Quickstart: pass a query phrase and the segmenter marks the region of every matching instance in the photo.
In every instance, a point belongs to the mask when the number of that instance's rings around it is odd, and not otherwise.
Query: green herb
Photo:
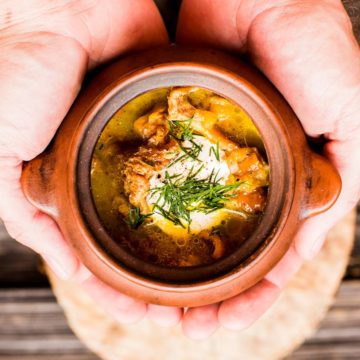
[[[184,154],[183,154],[178,157],[177,157],[167,166],[168,168],[178,162],[188,158],[192,158],[194,160],[201,161],[197,158],[202,150],[203,146],[198,144],[193,141],[191,141],[192,145],[191,147],[186,147],[181,144],[179,144],[180,147]]]
[[[141,226],[145,219],[152,215],[150,214],[144,214],[146,215],[141,214],[140,209],[137,207],[131,207],[129,211],[128,221],[127,222],[129,226],[133,229],[136,229]]]
[[[172,222],[176,225],[178,225],[184,228],[185,228],[184,224],[182,223],[180,219],[170,212],[167,211],[160,207],[159,205],[155,204],[153,208],[155,214],[156,213],[157,213],[161,215],[168,220]]]
[[[158,196],[157,200],[154,207],[154,212],[158,213],[175,224],[184,227],[183,221],[188,224],[188,228],[190,228],[191,216],[192,211],[202,212],[207,214],[219,209],[223,208],[226,201],[236,195],[232,192],[241,185],[240,183],[225,185],[220,184],[218,174],[213,170],[211,174],[206,178],[200,179],[197,176],[204,166],[200,166],[197,170],[191,169],[186,177],[179,174],[170,176],[168,172],[165,173],[165,178],[162,186],[150,189],[151,197]]]
[[[209,152],[210,157],[212,153],[213,153],[217,161],[220,161],[220,151],[219,140],[216,145],[217,146],[211,146]]]
[[[192,127],[191,126],[193,119],[191,118],[192,119],[180,120],[169,120],[169,132],[172,137],[177,140],[181,142],[187,140],[192,141],[194,136]]]
[[[180,147],[185,154],[186,155],[189,157],[190,157],[195,160],[196,160],[201,151],[203,147],[203,146],[198,144],[192,140],[190,140],[191,146],[192,147],[186,147],[181,144],[180,143]]]
[[[193,130],[191,126],[193,118],[189,119],[183,120],[170,120],[169,123],[170,130],[169,133],[174,139],[178,141],[180,148],[184,154],[174,159],[167,167],[170,167],[176,163],[185,159],[190,158],[194,160],[198,160],[198,156],[202,150],[203,146],[198,144],[194,141],[194,135]],[[190,142],[191,146],[184,146],[182,143],[186,141]],[[196,136],[201,136],[200,134]]]

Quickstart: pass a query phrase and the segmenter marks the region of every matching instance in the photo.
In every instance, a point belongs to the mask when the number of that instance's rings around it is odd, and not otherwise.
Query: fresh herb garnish
[[[179,174],[170,176],[168,172],[165,172],[165,178],[162,186],[150,189],[151,197],[158,196],[154,206],[154,212],[158,213],[175,224],[184,227],[183,222],[187,223],[189,229],[191,222],[191,211],[203,212],[207,214],[217,210],[223,208],[227,200],[235,195],[232,191],[241,185],[240,183],[225,185],[220,183],[221,178],[218,177],[218,173],[213,170],[208,177],[200,179],[197,176],[204,166],[200,166],[198,169],[194,170],[194,166],[185,177]]]
[[[183,154],[177,157],[167,166],[168,168],[178,162],[188,158],[199,161],[198,158],[199,155],[202,150],[203,146],[191,141],[192,146],[190,147],[186,147],[181,144],[179,144],[180,147],[183,152]]]
[[[209,155],[210,157],[212,153],[213,153],[217,161],[220,161],[220,151],[219,140],[215,146],[211,146],[209,151]]]
[[[181,155],[173,160],[168,166],[169,167],[178,162],[188,158],[192,158],[194,160],[198,160],[199,155],[202,150],[203,146],[198,144],[194,140],[194,135],[193,130],[191,126],[193,118],[189,119],[183,120],[169,120],[170,136],[174,138],[178,143],[180,148],[184,154]],[[183,146],[185,141],[189,142],[191,146]],[[201,136],[200,134],[196,136]]]
[[[172,213],[163,209],[163,208],[156,204],[155,204],[153,208],[154,213],[157,213],[161,215],[166,219],[172,222],[176,225],[178,225],[184,228],[185,228],[184,224],[181,222],[180,218],[177,217]]]
[[[140,227],[146,218],[147,218],[153,214],[144,214],[146,215],[141,214],[140,209],[139,207],[131,207],[129,210],[128,220],[127,222],[129,226],[133,229],[136,229]]]
[[[170,136],[171,136],[175,139],[181,142],[188,140],[190,141],[193,140],[193,136],[194,136],[192,127],[191,125],[193,120],[191,117],[190,119],[182,120],[169,120],[169,130]]]

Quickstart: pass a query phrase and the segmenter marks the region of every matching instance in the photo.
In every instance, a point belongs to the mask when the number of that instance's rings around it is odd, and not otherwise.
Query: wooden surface
[[[328,311],[345,272],[354,241],[355,223],[355,212],[352,212],[336,225],[329,233],[325,243],[319,254],[311,262],[306,262],[288,284],[275,304],[253,325],[240,333],[220,329],[210,338],[199,343],[195,343],[184,336],[180,326],[167,329],[156,326],[146,318],[131,326],[123,326],[118,323],[100,307],[76,284],[70,281],[61,281],[50,273],[52,287],[58,301],[64,311],[70,326],[80,340],[104,360],[167,360],[171,351],[171,360],[279,360],[293,353],[296,348],[312,335]]]
[[[0,359],[33,360],[94,360],[98,358],[90,353],[77,339],[70,330],[67,324],[61,308],[55,303],[53,295],[50,289],[9,289],[0,291]],[[335,303],[322,323],[320,329],[293,354],[290,359],[336,359],[360,359],[360,281],[351,280],[343,283],[337,295]]]
[[[25,360],[94,360],[98,358],[87,350],[73,334],[69,328],[62,310],[56,302],[52,292],[48,287],[46,278],[38,270],[38,259],[31,251],[9,239],[0,225],[0,283],[2,287],[0,291],[0,360],[8,359]],[[356,242],[346,277],[341,286],[336,297],[335,302],[317,332],[309,339],[289,358],[292,359],[360,359],[360,276],[358,278],[360,254],[360,206],[358,210],[356,232]],[[10,279],[14,279],[13,285]]]
[[[72,333],[67,324],[61,309],[55,300],[45,276],[38,271],[38,258],[34,253],[11,240],[0,224],[0,359],[33,360],[94,360],[98,358],[87,350]],[[356,241],[346,275],[337,295],[334,303],[318,331],[309,339],[292,355],[290,359],[360,359],[360,211],[358,208]],[[174,21],[179,0],[157,0],[170,27],[174,33]],[[360,0],[344,0],[345,5],[352,19],[356,35],[360,40]]]

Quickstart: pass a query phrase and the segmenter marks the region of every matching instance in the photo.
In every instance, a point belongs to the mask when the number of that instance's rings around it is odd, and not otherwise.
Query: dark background
[[[0,360],[10,359],[25,360],[92,360],[99,359],[87,350],[72,333],[67,324],[61,308],[57,305],[46,278],[39,270],[39,259],[35,253],[10,239],[0,221]],[[319,330],[292,355],[290,359],[360,359],[360,207],[358,207],[355,244],[346,275],[337,295],[335,302]],[[169,30],[170,36],[174,40],[178,11],[181,0],[155,0]],[[360,41],[360,0],[345,0],[344,3],[352,20],[356,36]]]

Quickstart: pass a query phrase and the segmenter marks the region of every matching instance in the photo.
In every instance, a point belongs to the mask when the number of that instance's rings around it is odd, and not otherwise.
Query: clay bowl
[[[25,195],[32,204],[55,219],[64,235],[78,256],[93,273],[106,283],[122,292],[150,303],[175,306],[199,306],[220,301],[235,295],[255,284],[265,276],[286,253],[299,226],[304,219],[324,211],[334,203],[340,191],[341,185],[340,177],[328,161],[310,150],[302,128],[293,111],[279,93],[258,71],[239,59],[216,51],[171,47],[139,53],[122,59],[108,67],[95,77],[81,92],[58,131],[53,141],[44,153],[25,165],[22,178],[22,184]],[[95,210],[90,187],[90,168],[93,150],[100,133],[115,112],[131,99],[151,89],[187,85],[198,86],[209,89],[237,103],[249,114],[262,135],[270,167],[270,184],[267,204],[261,223],[249,239],[230,255],[210,265],[187,268],[165,268],[144,262],[120,248],[105,230]]]

